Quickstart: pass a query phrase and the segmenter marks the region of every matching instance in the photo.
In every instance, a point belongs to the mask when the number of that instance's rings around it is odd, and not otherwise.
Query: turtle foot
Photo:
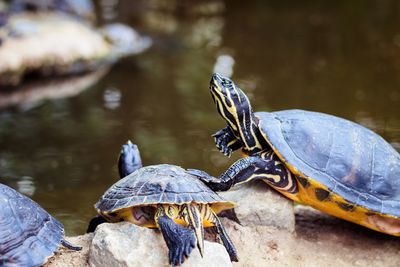
[[[173,266],[181,266],[184,262],[189,256],[192,251],[195,247],[196,243],[196,238],[192,229],[186,228],[180,225],[175,223],[173,220],[166,216],[162,216],[158,219],[158,223],[169,250],[168,257],[169,255],[169,263]]]
[[[225,156],[230,157],[232,153],[233,149],[229,147],[229,143],[232,141],[232,137],[231,133],[224,128],[211,136],[215,138],[214,139],[217,149],[225,155]]]

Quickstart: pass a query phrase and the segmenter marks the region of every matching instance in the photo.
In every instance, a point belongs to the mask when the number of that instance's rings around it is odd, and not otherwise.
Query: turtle
[[[120,177],[123,177],[106,191],[95,205],[96,211],[109,222],[127,221],[142,227],[153,228],[158,228],[161,232],[169,250],[169,263],[175,266],[183,264],[185,258],[189,256],[196,243],[202,257],[204,253],[204,228],[213,227],[226,249],[232,261],[238,261],[237,253],[234,245],[227,234],[225,229],[217,215],[220,211],[232,209],[236,204],[225,200],[202,183],[198,178],[179,166],[167,164],[153,165],[142,167],[139,150],[136,145],[128,141],[123,147],[118,162]]]
[[[0,27],[0,85],[11,87],[19,85],[25,77],[46,76],[64,76],[92,71],[102,67],[111,65],[122,57],[138,54],[149,48],[152,42],[150,37],[143,36],[129,26],[119,23],[111,23],[98,28],[86,21],[66,13],[51,11],[43,11],[31,12],[27,11],[14,13],[7,16]]]
[[[232,151],[240,149],[246,156],[233,163],[226,171],[217,178],[200,172],[200,179],[215,191],[225,191],[235,185],[258,179],[262,180],[288,198],[298,203],[308,205],[323,212],[389,235],[400,236],[400,155],[387,141],[371,130],[354,122],[331,115],[312,111],[298,110],[285,110],[273,112],[253,112],[249,99],[241,89],[230,79],[216,73],[212,75],[209,88],[211,95],[219,113],[227,121],[227,126],[213,135],[218,149],[227,156],[231,155]]]
[[[137,170],[143,167],[139,150],[136,144],[133,144],[129,139],[124,145],[123,143],[118,159],[118,168],[119,178],[121,179],[127,176]],[[100,213],[91,219],[89,223],[87,228],[86,233],[91,233],[95,231],[98,225],[108,222],[105,216],[104,218]]]
[[[37,203],[8,186],[0,183],[0,266],[7,267],[15,266],[24,267],[41,266],[62,246],[75,251],[81,250],[81,247],[69,243],[64,237],[64,226],[56,219],[47,212]]]

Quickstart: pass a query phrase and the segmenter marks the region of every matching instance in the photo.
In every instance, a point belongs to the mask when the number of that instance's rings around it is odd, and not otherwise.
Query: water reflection
[[[103,96],[104,102],[104,106],[109,109],[115,109],[119,107],[121,103],[121,93],[119,89],[115,88],[107,88],[104,92]]]
[[[75,76],[50,79],[47,79],[43,81],[34,81],[28,82],[22,85],[17,89],[6,91],[0,91],[0,109],[3,109],[11,107],[16,107],[20,110],[27,110],[39,105],[45,100],[66,98],[75,96],[94,85],[97,82],[108,72],[109,68],[102,68],[94,72]]]
[[[218,73],[222,75],[227,77],[231,77],[233,73],[234,60],[232,56],[228,55],[221,55],[219,56],[218,56],[215,64],[213,70],[214,73]]]
[[[20,179],[17,183],[17,190],[22,193],[28,196],[32,196],[34,193],[36,189],[36,188],[34,184],[34,180],[32,177],[28,176],[24,176],[20,178]]]
[[[119,1],[117,0],[101,0],[99,1],[101,13],[101,17],[104,21],[108,22],[112,21],[116,19],[118,15],[118,5]]]
[[[68,234],[83,233],[88,221],[95,212],[92,206],[98,198],[118,177],[116,163],[121,144],[129,138],[140,146],[144,165],[167,163],[206,170],[215,175],[223,171],[234,159],[227,159],[216,150],[210,135],[225,125],[216,111],[208,91],[208,83],[215,66],[221,64],[228,73],[234,70],[233,77],[250,98],[255,110],[275,110],[295,108],[321,111],[350,119],[366,125],[385,137],[396,149],[400,150],[400,77],[400,49],[397,38],[400,34],[397,1],[332,2],[320,1],[308,1],[301,4],[287,1],[126,1],[119,1],[119,20],[129,22],[153,37],[154,45],[148,53],[121,61],[102,79],[88,90],[74,97],[47,101],[24,112],[7,110],[0,113],[0,181],[18,189],[22,177],[33,177],[21,183],[35,186],[32,197],[64,223]]]

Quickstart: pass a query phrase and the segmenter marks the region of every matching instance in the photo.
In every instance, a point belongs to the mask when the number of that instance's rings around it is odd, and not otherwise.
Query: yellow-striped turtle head
[[[259,131],[257,123],[257,119],[254,114],[249,100],[242,90],[231,80],[216,73],[215,72],[212,76],[209,89],[218,111],[221,116],[225,119],[229,127],[237,138],[243,143],[243,151],[250,153],[257,152],[263,149],[263,143],[265,142]]]

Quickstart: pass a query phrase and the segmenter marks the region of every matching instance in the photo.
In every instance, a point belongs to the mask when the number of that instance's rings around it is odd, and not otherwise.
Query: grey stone
[[[89,253],[89,262],[90,266],[95,267],[111,266],[115,267],[152,266],[168,266],[168,249],[164,240],[160,232],[154,230],[136,226],[130,223],[122,222],[124,223],[110,224],[106,223],[101,225],[96,229]],[[205,241],[204,247],[205,249],[204,258],[201,257],[196,247],[192,252],[190,258],[185,261],[185,266],[195,267],[196,266],[232,266],[228,254],[223,246],[217,243]]]
[[[399,266],[400,239],[375,232],[364,228],[332,217],[307,207],[296,205],[296,236],[285,230],[280,230],[275,227],[254,225],[250,226],[240,225],[226,218],[221,219],[238,252],[240,262],[232,263],[234,267],[274,266],[297,266],[301,267],[320,266],[340,266],[347,267],[368,265],[374,267],[386,266],[395,267]],[[92,244],[93,234],[87,234],[83,236],[67,238],[72,243],[83,247],[82,251],[73,251],[63,248],[49,260],[45,267],[80,267],[97,266],[111,267],[126,266],[167,266],[167,247],[159,232],[125,223],[105,224],[99,226]],[[185,262],[185,266],[232,266],[225,250],[220,244],[205,242],[205,256],[202,260],[196,248],[192,253],[191,257]]]
[[[237,205],[235,212],[240,222],[243,226],[271,226],[279,229],[288,231],[292,233],[295,229],[295,219],[293,207],[293,202],[271,188],[265,183],[261,181],[255,181],[236,186],[227,192],[220,192],[219,194],[226,199],[235,202]]]

